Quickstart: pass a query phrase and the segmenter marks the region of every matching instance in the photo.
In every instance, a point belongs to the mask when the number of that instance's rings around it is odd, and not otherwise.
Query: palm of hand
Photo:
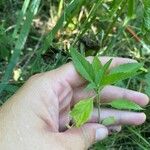
[[[91,118],[85,127],[91,135],[86,137],[80,136],[83,131],[82,129],[67,129],[66,126],[70,121],[69,112],[71,108],[77,101],[93,95],[93,92],[87,92],[84,90],[86,83],[78,74],[75,70],[72,64],[67,64],[58,69],[49,72],[36,75],[30,78],[26,84],[12,97],[12,100],[7,102],[3,107],[2,112],[5,112],[5,106],[7,106],[7,110],[10,108],[8,112],[6,111],[7,117],[13,118],[15,121],[12,125],[12,128],[7,127],[8,133],[12,133],[12,129],[17,130],[20,137],[24,137],[30,144],[29,136],[30,137],[32,133],[32,139],[35,144],[31,144],[36,146],[36,143],[40,143],[41,148],[46,147],[44,149],[51,148],[50,139],[53,141],[53,148],[58,147],[55,149],[66,147],[71,147],[77,149],[83,149],[88,147],[95,139],[95,132],[92,130],[101,127],[97,123],[98,118],[97,113],[95,109]],[[107,101],[111,101],[111,99],[120,98],[124,97],[137,103],[140,105],[146,105],[148,102],[148,97],[144,94],[133,91],[112,86],[108,86],[102,91],[101,95],[101,99],[103,102]],[[132,112],[120,111],[109,109],[101,109],[101,119],[111,116],[115,117],[117,122],[112,128],[118,130],[122,124],[132,124],[137,125],[143,123],[145,120],[145,114]],[[112,64],[114,66],[131,61],[131,60],[115,58]],[[104,57],[101,61],[106,62],[109,58]],[[59,139],[61,142],[58,144]]]

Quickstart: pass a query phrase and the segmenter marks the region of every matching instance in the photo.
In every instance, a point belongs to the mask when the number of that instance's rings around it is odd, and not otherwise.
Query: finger
[[[101,108],[100,115],[100,121],[102,121],[106,118],[110,117],[114,117],[115,119],[114,125],[140,125],[144,123],[146,119],[146,115],[144,113],[140,113],[134,112],[124,111],[112,109],[105,109]],[[60,123],[60,128],[61,130],[59,131],[63,131],[66,130],[66,125],[69,124],[70,120],[70,119],[68,120],[69,117],[65,117],[69,115],[67,115],[65,116],[61,116]],[[94,110],[91,118],[88,122],[92,123],[96,123],[99,122],[98,114],[98,110],[95,108]]]
[[[147,105],[149,101],[149,97],[146,95],[142,93],[135,91],[131,90],[118,87],[114,86],[107,86],[101,91],[100,96],[101,94],[100,100],[101,98],[101,102],[109,102],[115,99],[121,98],[122,99],[127,99],[132,101],[142,106],[143,106]],[[77,103],[79,100],[84,99],[88,97],[91,97],[95,95],[94,91],[86,91],[85,88],[87,86],[81,86],[83,87],[76,88],[74,89],[73,100],[74,103],[73,104]]]
[[[101,95],[103,102],[109,102],[113,100],[114,99],[120,98],[124,99],[128,99],[142,106],[143,106],[147,105],[149,101],[149,97],[146,95],[142,93],[135,91],[122,88],[113,86],[107,86],[101,91]]]
[[[72,63],[67,63],[69,64],[64,65],[61,67],[55,70],[55,75],[57,76],[57,80],[63,81],[67,81],[72,87],[77,87],[85,83],[85,80],[82,78],[81,77],[77,72],[74,67]],[[136,62],[135,60],[124,58],[116,58],[118,57],[114,58],[113,59],[110,67],[113,68],[111,67],[115,67],[121,64],[128,63]],[[100,59],[102,63],[103,64],[104,64],[113,57],[100,57]],[[93,58],[94,57],[90,57],[86,58],[91,62]]]
[[[115,123],[113,124],[118,125],[140,125],[144,123],[146,119],[146,115],[144,113],[140,113],[134,112],[124,111],[112,109],[101,109],[100,114],[100,119],[101,121],[105,119],[106,118],[110,117],[114,117],[115,119]],[[94,109],[93,114],[90,120],[88,121],[91,122],[97,122],[99,120],[98,115],[98,110],[96,109]]]
[[[104,126],[96,123],[88,123],[84,125],[80,128],[75,128],[75,127],[70,129],[65,132],[65,136],[67,136],[66,139],[68,139],[70,144],[71,145],[75,144],[76,149],[86,149],[91,146],[94,142],[101,140],[102,140],[107,137],[108,133],[108,129]]]

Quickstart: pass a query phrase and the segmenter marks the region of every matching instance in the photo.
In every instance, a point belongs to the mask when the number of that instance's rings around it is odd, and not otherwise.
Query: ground
[[[150,18],[146,12],[148,5],[139,0],[135,1],[129,0],[122,1],[122,0],[114,1],[116,0],[95,0],[91,1],[87,0],[73,0],[71,4],[69,0],[47,0],[43,1],[37,0],[7,0],[9,1],[1,0],[0,3],[0,78],[1,82],[0,87],[1,106],[31,75],[53,69],[70,61],[70,56],[69,51],[70,45],[77,47],[80,52],[85,56],[94,55],[118,56],[131,58],[135,59],[144,64],[145,69],[143,71],[141,75],[117,84],[120,86],[150,94],[150,78],[144,76],[149,76],[150,54],[150,48],[148,19]],[[144,125],[137,127],[123,127],[123,131],[117,135],[117,133],[111,136],[103,142],[96,143],[91,149],[95,150],[98,149],[107,149],[132,150],[150,149],[150,143],[149,131],[150,125],[150,109],[148,105],[145,111],[147,115],[147,120]]]

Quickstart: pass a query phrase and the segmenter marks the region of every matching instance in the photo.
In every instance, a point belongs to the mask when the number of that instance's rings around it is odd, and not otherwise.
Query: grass
[[[95,0],[91,1],[87,0],[67,0],[69,1],[62,0],[58,1],[48,0],[43,1],[37,0],[11,0],[7,1],[1,0],[0,3],[0,81],[0,104],[2,104],[32,75],[36,73],[54,69],[70,60],[69,49],[70,45],[76,46],[79,50],[79,51],[87,56],[92,55],[97,55],[118,56],[132,58],[144,63],[146,68],[149,70],[150,60],[150,43],[149,38],[150,24],[149,26],[150,15],[147,10],[149,9],[148,1],[117,0],[110,1],[104,0]],[[150,121],[150,109],[148,105],[146,111],[147,117],[147,122],[143,125],[139,127],[125,127],[121,133],[111,136],[102,143],[100,142],[94,145],[91,149],[118,149],[122,150],[131,149],[144,150],[150,148],[150,139],[149,135]],[[138,91],[145,92],[145,88],[148,82],[145,78],[146,72],[143,72],[143,74],[137,77],[127,81],[117,84],[122,87],[127,87]]]

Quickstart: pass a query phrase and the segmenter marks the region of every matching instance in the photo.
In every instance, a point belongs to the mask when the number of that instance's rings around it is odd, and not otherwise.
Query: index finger
[[[68,82],[70,86],[74,88],[77,87],[81,86],[81,85],[85,84],[86,81],[84,80],[76,70],[72,62],[71,62],[67,64],[66,64],[61,67],[57,69],[58,73],[58,78],[61,78],[61,81],[65,81],[64,80]],[[126,58],[112,57],[99,57],[99,58],[103,65],[104,64],[112,58],[113,59],[111,65],[110,64],[110,69],[118,66],[122,64],[130,63],[134,63],[138,61],[135,60]],[[93,57],[87,57],[87,59],[90,63],[91,61],[92,63]]]

